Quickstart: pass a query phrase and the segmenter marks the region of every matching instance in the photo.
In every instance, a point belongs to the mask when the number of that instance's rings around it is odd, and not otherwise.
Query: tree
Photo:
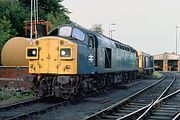
[[[30,20],[30,11],[31,0],[1,0],[0,3],[1,4],[0,9],[0,18],[6,17],[11,22],[12,26],[12,28],[16,29],[18,36],[23,36],[24,34],[23,21],[26,20]],[[70,12],[63,6],[61,4],[62,0],[38,0],[38,7],[39,19],[48,20],[55,26],[56,25],[60,24],[69,23],[70,21],[68,16],[67,16]]]
[[[65,8],[65,7],[61,5],[62,0],[38,0],[38,9],[39,19],[47,20],[48,21],[53,25],[55,26],[61,24],[70,23],[70,21],[68,15],[69,14],[71,13]],[[31,0],[19,0],[19,2],[27,9],[28,7],[29,13],[29,17],[30,15],[30,6]]]
[[[103,34],[103,32],[102,25],[100,24],[94,24],[90,30],[94,32],[96,32],[102,34]]]
[[[7,41],[8,40],[12,37],[16,35],[16,30],[12,28],[12,24],[11,24],[10,20],[9,20],[4,17],[5,18],[0,18],[0,37],[1,35],[0,40],[0,55],[3,47],[3,46]],[[0,63],[1,65],[1,61],[0,59]]]
[[[10,38],[15,35],[16,31],[15,33],[15,29],[12,29],[12,25],[9,20],[5,19],[7,18],[4,18],[0,19],[0,37],[1,35],[0,40],[0,52],[5,42]]]
[[[5,17],[8,21],[9,19],[11,24],[12,24],[12,28],[16,29],[16,30],[18,34],[18,35],[22,36],[23,34],[23,22],[28,16],[28,11],[24,9],[23,8],[19,2],[14,0],[9,0],[5,1],[1,1],[0,4],[1,4],[0,9],[1,13],[0,11],[0,18],[1,18]]]

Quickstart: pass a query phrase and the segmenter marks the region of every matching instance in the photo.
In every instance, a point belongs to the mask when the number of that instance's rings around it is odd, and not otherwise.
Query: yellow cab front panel
[[[70,41],[63,38],[57,37],[52,37],[48,36],[50,37],[44,37],[40,38],[35,41],[35,45],[31,45],[31,47],[38,47],[38,59],[30,59],[29,62],[29,73],[36,74],[77,74],[77,45],[74,43]],[[66,57],[60,55],[62,51],[62,50],[66,50],[67,48],[70,52],[70,56]]]
[[[58,51],[58,40],[44,39],[46,40],[39,40],[38,43],[40,45],[38,45],[40,49],[39,52],[39,65],[40,63],[39,72],[42,73],[52,73],[57,74],[58,70],[57,69]]]
[[[141,68],[143,67],[143,58],[142,51],[138,50],[138,57],[139,59],[138,63],[138,67]]]

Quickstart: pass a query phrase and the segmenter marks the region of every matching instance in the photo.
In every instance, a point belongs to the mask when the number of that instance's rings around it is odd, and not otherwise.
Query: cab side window
[[[93,47],[94,49],[94,40],[93,36],[89,36],[88,47],[92,49]]]

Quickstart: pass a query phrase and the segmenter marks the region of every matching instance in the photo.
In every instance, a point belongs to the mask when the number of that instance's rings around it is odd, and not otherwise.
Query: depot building
[[[174,53],[168,53],[166,52],[162,54],[158,54],[153,56],[154,58],[154,67],[156,71],[180,71],[180,55],[178,55],[173,52]]]

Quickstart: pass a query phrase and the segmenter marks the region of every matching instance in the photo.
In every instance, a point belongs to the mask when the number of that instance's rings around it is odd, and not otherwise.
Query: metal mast
[[[177,43],[178,35],[177,34],[178,30],[178,26],[175,26],[176,30],[176,56],[178,54],[177,51]]]
[[[33,13],[33,0],[31,0],[31,24],[30,35],[30,39],[32,43],[32,32],[33,26],[32,25],[32,21],[33,17],[32,19]]]
[[[36,16],[38,22],[38,0],[36,0],[36,14],[37,12]]]
[[[32,43],[33,31],[33,23],[34,25],[35,38],[37,38],[37,26],[36,26],[38,18],[38,0],[31,0],[31,24],[30,35],[30,39]],[[33,21],[33,16],[34,18],[34,24]]]
[[[37,38],[37,30],[36,23],[37,25],[37,20],[36,15],[37,17],[36,10],[36,0],[34,0],[34,24],[35,34],[35,38]]]

